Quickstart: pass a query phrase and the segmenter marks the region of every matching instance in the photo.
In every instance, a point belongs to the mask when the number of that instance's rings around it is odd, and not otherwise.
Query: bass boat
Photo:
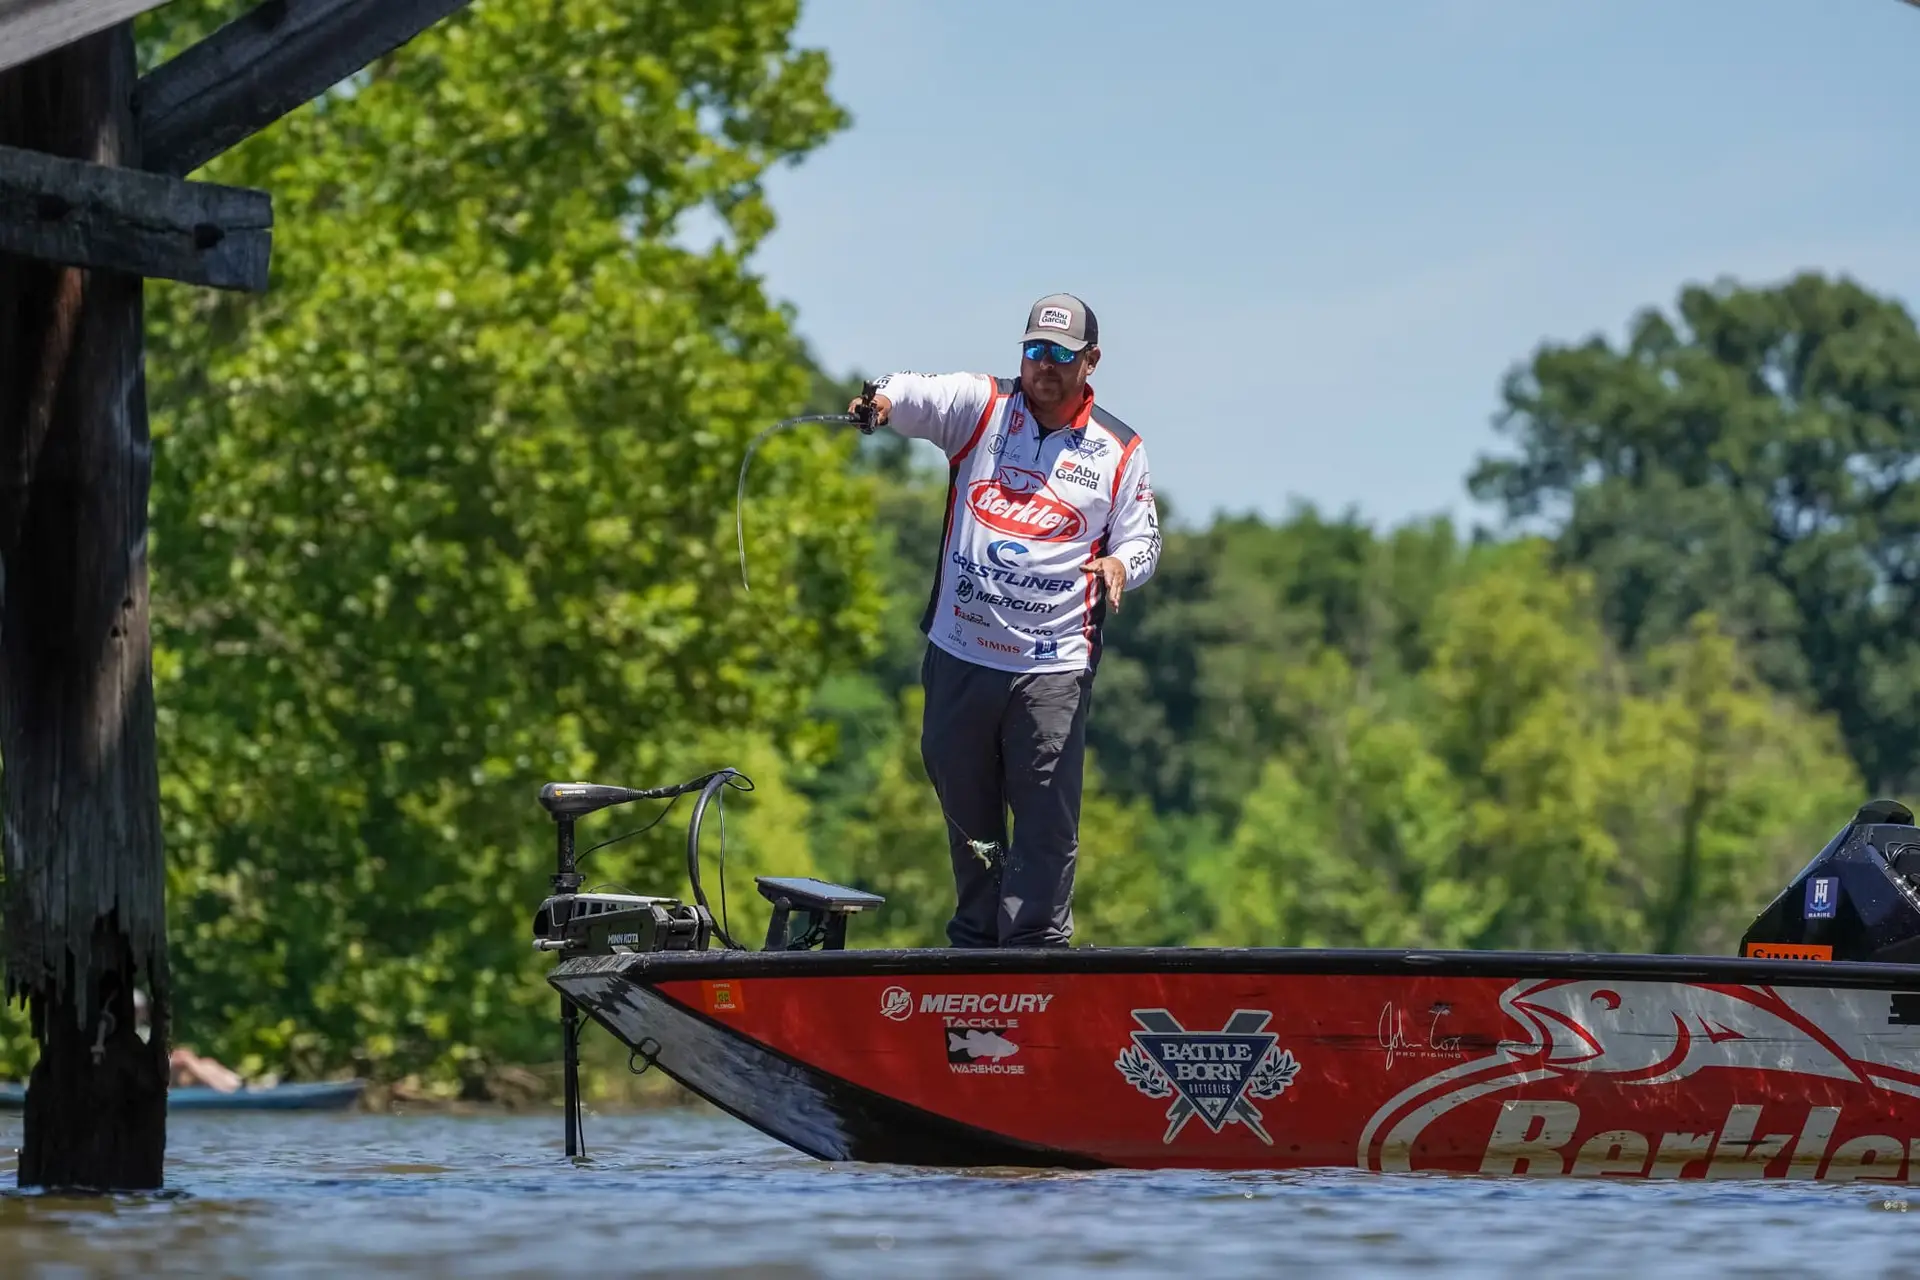
[[[1866,804],[1752,922],[1736,956],[1267,948],[846,949],[850,919],[883,906],[878,895],[810,879],[758,877],[773,914],[761,949],[745,950],[716,925],[699,882],[700,820],[714,797],[742,776],[728,768],[679,786],[644,790],[584,783],[548,783],[539,798],[558,828],[554,888],[535,914],[534,945],[557,958],[548,980],[560,995],[568,1154],[579,1152],[578,1044],[583,1013],[629,1048],[634,1071],[657,1069],[736,1118],[819,1160],[946,1166],[1323,1169],[1492,1175],[1920,1181],[1920,832],[1909,809],[1890,800]],[[693,900],[579,892],[574,823],[611,805],[696,793],[687,850]]]

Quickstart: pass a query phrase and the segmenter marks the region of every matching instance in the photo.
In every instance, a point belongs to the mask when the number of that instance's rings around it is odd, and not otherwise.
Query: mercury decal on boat
[[[918,1013],[926,1014],[987,1016],[1046,1012],[1054,997],[1054,993],[1028,992],[1009,992],[923,993],[918,1000]],[[892,1020],[905,1021],[916,1012],[914,996],[908,989],[897,985],[886,988],[881,997],[881,1014]]]
[[[1269,1147],[1274,1141],[1264,1127],[1264,1115],[1250,1099],[1268,1100],[1277,1097],[1293,1083],[1301,1066],[1289,1051],[1279,1049],[1277,1034],[1263,1030],[1273,1015],[1265,1010],[1236,1010],[1220,1031],[1188,1031],[1164,1008],[1131,1011],[1141,1029],[1130,1034],[1134,1043],[1113,1064],[1127,1082],[1150,1099],[1174,1098],[1165,1115],[1169,1125],[1161,1141],[1169,1145],[1196,1114],[1211,1131],[1219,1134],[1228,1124],[1241,1123]]]

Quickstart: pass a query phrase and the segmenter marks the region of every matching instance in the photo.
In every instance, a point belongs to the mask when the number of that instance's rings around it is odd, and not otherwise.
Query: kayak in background
[[[367,1081],[356,1079],[351,1081],[285,1084],[226,1092],[203,1086],[183,1086],[169,1089],[169,1110],[336,1110],[349,1108],[361,1097]],[[27,1091],[26,1085],[18,1082],[0,1082],[0,1111],[17,1111],[23,1109]]]

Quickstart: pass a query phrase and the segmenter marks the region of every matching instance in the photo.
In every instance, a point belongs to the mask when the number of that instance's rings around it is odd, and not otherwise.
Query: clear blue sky
[[[1463,481],[1477,454],[1498,444],[1491,425],[1502,374],[1542,341],[1618,334],[1636,308],[1670,304],[1681,283],[1727,276],[1765,284],[1805,267],[1849,275],[1914,307],[1920,296],[1920,9],[1886,0],[1246,0],[1195,3],[1137,0],[806,0],[798,39],[832,55],[834,94],[855,116],[851,129],[768,183],[781,224],[757,259],[771,293],[796,307],[801,327],[829,369],[1012,372],[1027,304],[1056,288],[1083,295],[1104,327],[1100,397],[1147,437],[1158,487],[1190,522],[1220,510],[1283,514],[1294,497],[1387,524],[1440,510],[1475,518]]]

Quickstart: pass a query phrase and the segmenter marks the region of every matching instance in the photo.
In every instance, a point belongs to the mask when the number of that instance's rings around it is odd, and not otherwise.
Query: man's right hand
[[[872,423],[876,426],[886,425],[889,420],[892,401],[883,394],[875,394],[872,398]],[[851,415],[858,416],[866,406],[866,401],[862,397],[857,397],[850,402],[847,412]]]

